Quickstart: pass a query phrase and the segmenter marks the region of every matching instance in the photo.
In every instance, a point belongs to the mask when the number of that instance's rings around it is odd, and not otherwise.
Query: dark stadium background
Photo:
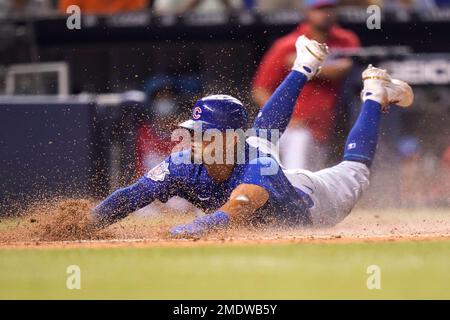
[[[29,202],[54,195],[101,197],[117,187],[130,182],[136,176],[136,132],[138,123],[149,119],[148,96],[129,90],[145,91],[152,76],[167,75],[182,79],[192,86],[191,91],[179,95],[180,118],[189,114],[190,107],[195,99],[206,93],[225,93],[234,95],[243,100],[254,116],[257,110],[249,95],[251,79],[264,52],[275,39],[291,31],[303,17],[300,12],[273,12],[261,14],[249,11],[203,15],[190,13],[180,16],[157,16],[149,10],[135,13],[125,13],[109,16],[83,16],[81,30],[67,30],[65,15],[54,14],[37,17],[9,15],[0,19],[0,105],[0,215],[11,212],[12,205],[24,206]],[[339,7],[339,24],[356,32],[361,38],[363,50],[352,53],[355,64],[340,98],[334,151],[329,160],[330,165],[339,159],[343,141],[357,110],[360,85],[360,73],[368,63],[392,67],[415,86],[416,102],[413,109],[405,111],[393,108],[390,116],[383,124],[381,141],[375,166],[372,186],[361,205],[382,207],[413,206],[450,206],[447,186],[437,183],[450,169],[442,158],[450,143],[450,8],[437,8],[429,10],[389,8],[382,9],[382,30],[369,30],[366,26],[366,7]],[[12,65],[44,62],[65,62],[68,67],[69,96],[49,95],[56,92],[54,81],[39,75],[11,94],[7,91],[6,74]],[[418,144],[416,170],[407,176],[417,183],[411,184],[402,181],[403,159],[399,151],[399,144],[404,137],[414,138]]]

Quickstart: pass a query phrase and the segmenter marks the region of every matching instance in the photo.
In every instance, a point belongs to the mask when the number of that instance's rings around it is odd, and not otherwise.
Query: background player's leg
[[[355,161],[365,163],[369,168],[371,165],[375,154],[378,138],[379,126],[381,115],[381,104],[373,100],[366,100],[363,104],[359,115],[356,122],[350,132],[346,142],[344,156],[344,160]]]
[[[280,139],[280,154],[281,162],[285,169],[290,169],[307,168],[307,157],[310,153],[307,151],[311,151],[312,137],[307,128],[300,127],[302,126],[297,127],[289,126],[283,135]],[[291,151],[295,149],[295,152]]]

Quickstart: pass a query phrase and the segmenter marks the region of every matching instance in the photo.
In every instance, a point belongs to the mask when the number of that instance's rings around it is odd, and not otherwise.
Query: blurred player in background
[[[138,128],[137,136],[136,165],[137,175],[139,176],[162,161],[173,148],[176,142],[171,141],[171,133],[176,127],[176,120],[182,110],[176,99],[177,93],[175,87],[171,84],[167,84],[161,82],[151,89],[148,93],[148,97],[150,112],[150,117],[149,121],[142,121]]]
[[[329,139],[335,125],[335,107],[343,79],[349,71],[353,64],[351,58],[327,59],[317,78],[308,83],[303,89],[301,94],[297,101],[290,125],[280,141],[280,149],[281,161],[286,168],[303,168],[311,170],[316,170],[321,168],[326,164]],[[321,43],[327,43],[332,53],[333,48],[358,48],[360,44],[357,34],[337,26],[334,11],[337,0],[309,0],[305,1],[306,9],[306,22],[302,23],[292,32],[276,41],[263,58],[254,78],[253,83],[253,99],[259,106],[263,106],[273,92],[288,73],[295,56],[295,42],[298,36],[304,35]]]
[[[422,159],[420,140],[412,136],[407,136],[400,139],[397,146],[398,152],[401,158],[399,171],[400,185],[400,199],[402,206],[409,207],[416,207],[424,204],[428,195],[428,189],[429,189],[425,180],[424,167]]]

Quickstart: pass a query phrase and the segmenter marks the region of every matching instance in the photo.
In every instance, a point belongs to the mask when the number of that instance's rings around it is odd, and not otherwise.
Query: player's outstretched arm
[[[151,203],[155,198],[151,188],[145,183],[145,178],[142,178],[135,183],[127,187],[119,189],[114,192],[93,209],[92,214],[92,219],[97,228],[102,228],[112,224],[124,218],[133,212]]]
[[[219,229],[223,229],[233,225],[239,225],[253,214],[258,209],[265,205],[269,198],[269,194],[263,187],[252,184],[241,184],[234,189],[230,196],[229,200],[219,209],[212,214],[203,216],[195,219],[192,223],[175,227],[170,231],[171,235],[177,237],[198,237],[205,234]]]
[[[135,183],[127,187],[118,190],[113,193],[93,209],[92,216],[93,223],[99,227],[105,227],[118,221],[124,218],[133,212],[145,206],[158,199],[164,202],[175,195],[176,191],[173,187],[177,177],[184,174],[183,166],[177,167],[171,161],[170,157],[148,172]]]
[[[314,77],[320,70],[321,65],[328,55],[328,49],[326,45],[310,40],[304,36],[300,36],[296,42],[296,46],[297,56],[291,71],[285,79],[275,91],[263,107],[255,120],[253,127],[257,129],[278,129],[283,134],[291,118],[295,105],[297,99],[300,94],[302,89],[306,82]]]

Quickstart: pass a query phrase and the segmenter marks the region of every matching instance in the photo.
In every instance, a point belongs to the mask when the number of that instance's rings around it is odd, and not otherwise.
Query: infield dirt
[[[181,240],[169,238],[167,231],[171,226],[189,221],[194,217],[194,213],[176,214],[160,204],[153,204],[151,210],[147,208],[99,232],[95,232],[85,228],[89,213],[95,202],[85,199],[66,199],[38,204],[32,207],[18,218],[3,219],[0,223],[0,248],[47,247],[107,247],[152,246],[175,246],[270,243],[313,242],[340,242],[426,240],[450,239],[450,210],[429,210],[354,210],[346,219],[336,226],[327,228],[307,228],[283,229],[271,227],[261,228],[244,227],[213,234],[200,239]]]

